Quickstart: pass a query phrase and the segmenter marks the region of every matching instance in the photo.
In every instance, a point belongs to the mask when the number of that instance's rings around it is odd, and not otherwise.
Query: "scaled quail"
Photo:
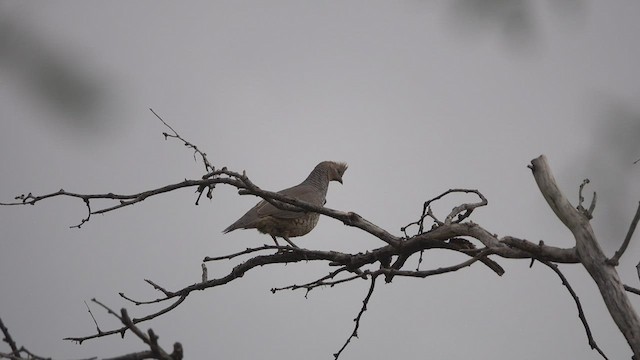
[[[281,237],[293,247],[298,247],[288,238],[306,235],[315,227],[319,219],[319,214],[311,212],[299,212],[282,210],[263,200],[251,209],[239,219],[224,230],[223,233],[227,233],[237,229],[256,229],[260,232],[271,235],[275,243],[279,246],[276,237]],[[342,177],[347,168],[347,164],[330,161],[325,161],[318,164],[304,181],[298,185],[278,192],[280,194],[284,195],[319,206],[323,206],[330,181],[337,181],[342,183]]]

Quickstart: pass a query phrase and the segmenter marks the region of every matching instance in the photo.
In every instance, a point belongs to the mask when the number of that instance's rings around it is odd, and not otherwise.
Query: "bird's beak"
[[[339,178],[335,180],[337,181],[342,184],[343,184],[342,178]]]

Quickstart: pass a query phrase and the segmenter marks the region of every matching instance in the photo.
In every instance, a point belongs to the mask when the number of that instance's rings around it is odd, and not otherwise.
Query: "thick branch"
[[[627,340],[636,358],[640,358],[640,320],[629,300],[615,268],[607,263],[607,259],[598,243],[588,220],[586,216],[575,209],[559,189],[553,176],[545,156],[543,155],[531,161],[534,178],[545,199],[556,215],[574,235],[576,242],[576,249],[579,259],[596,283],[607,307],[614,321]]]

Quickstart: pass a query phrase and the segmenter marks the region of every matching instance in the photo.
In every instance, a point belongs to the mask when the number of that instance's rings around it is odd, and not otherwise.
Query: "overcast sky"
[[[640,140],[640,4],[634,1],[458,1],[272,1],[0,2],[0,202],[28,192],[132,193],[203,175],[203,167],[181,143],[163,140],[164,127],[148,109],[152,108],[186,138],[200,147],[215,166],[244,171],[259,187],[276,191],[299,183],[320,160],[349,162],[343,185],[331,183],[326,206],[357,213],[393,233],[419,217],[423,202],[452,187],[478,188],[489,200],[489,206],[475,212],[472,219],[499,236],[509,235],[571,248],[575,241],[544,202],[526,165],[539,154],[546,154],[561,188],[575,203],[580,182],[588,176],[599,200],[592,223],[605,251],[611,255],[620,245],[639,200]],[[35,206],[0,208],[0,316],[17,342],[38,354],[55,358],[109,357],[146,349],[136,337],[110,337],[75,344],[61,339],[95,333],[95,326],[83,302],[95,297],[116,310],[126,306],[132,315],[144,315],[158,308],[135,307],[119,298],[118,291],[142,300],[160,296],[142,280],[148,278],[173,291],[199,281],[201,260],[272,241],[256,231],[238,231],[224,235],[220,232],[257,202],[256,197],[240,196],[230,187],[218,186],[213,199],[194,206],[196,197],[190,189],[166,194],[103,216],[95,216],[80,229],[69,229],[87,214],[83,202],[55,198]],[[377,286],[358,333],[341,359],[570,359],[601,359],[589,346],[573,300],[554,273],[541,265],[496,259],[507,271],[501,278],[479,264],[450,274],[424,279],[399,279]],[[353,321],[370,284],[366,280],[311,292],[306,300],[303,291],[272,294],[270,288],[308,282],[332,271],[327,265],[310,263],[257,268],[229,285],[192,294],[177,310],[139,326],[156,330],[165,349],[180,340],[187,359],[331,359],[352,331]],[[609,316],[594,283],[580,265],[562,265],[562,269],[580,297],[596,341],[611,359],[629,359],[632,352]],[[385,245],[379,240],[324,216],[314,231],[296,242],[311,249],[362,252]],[[633,240],[618,269],[624,283],[640,288],[635,266],[640,257],[640,244]],[[426,253],[423,270],[456,264],[465,258],[442,250]],[[93,310],[102,331],[119,326],[118,321],[94,305]],[[209,278],[224,276],[238,261],[209,264]],[[459,197],[434,208],[443,215],[465,198]],[[418,259],[411,258],[406,268],[414,269]]]

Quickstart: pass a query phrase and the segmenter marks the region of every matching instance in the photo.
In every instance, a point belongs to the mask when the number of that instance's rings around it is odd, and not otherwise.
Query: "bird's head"
[[[346,163],[340,162],[327,161],[320,164],[325,164],[328,168],[328,172],[329,181],[337,181],[343,184],[342,177],[346,170],[348,166]]]

